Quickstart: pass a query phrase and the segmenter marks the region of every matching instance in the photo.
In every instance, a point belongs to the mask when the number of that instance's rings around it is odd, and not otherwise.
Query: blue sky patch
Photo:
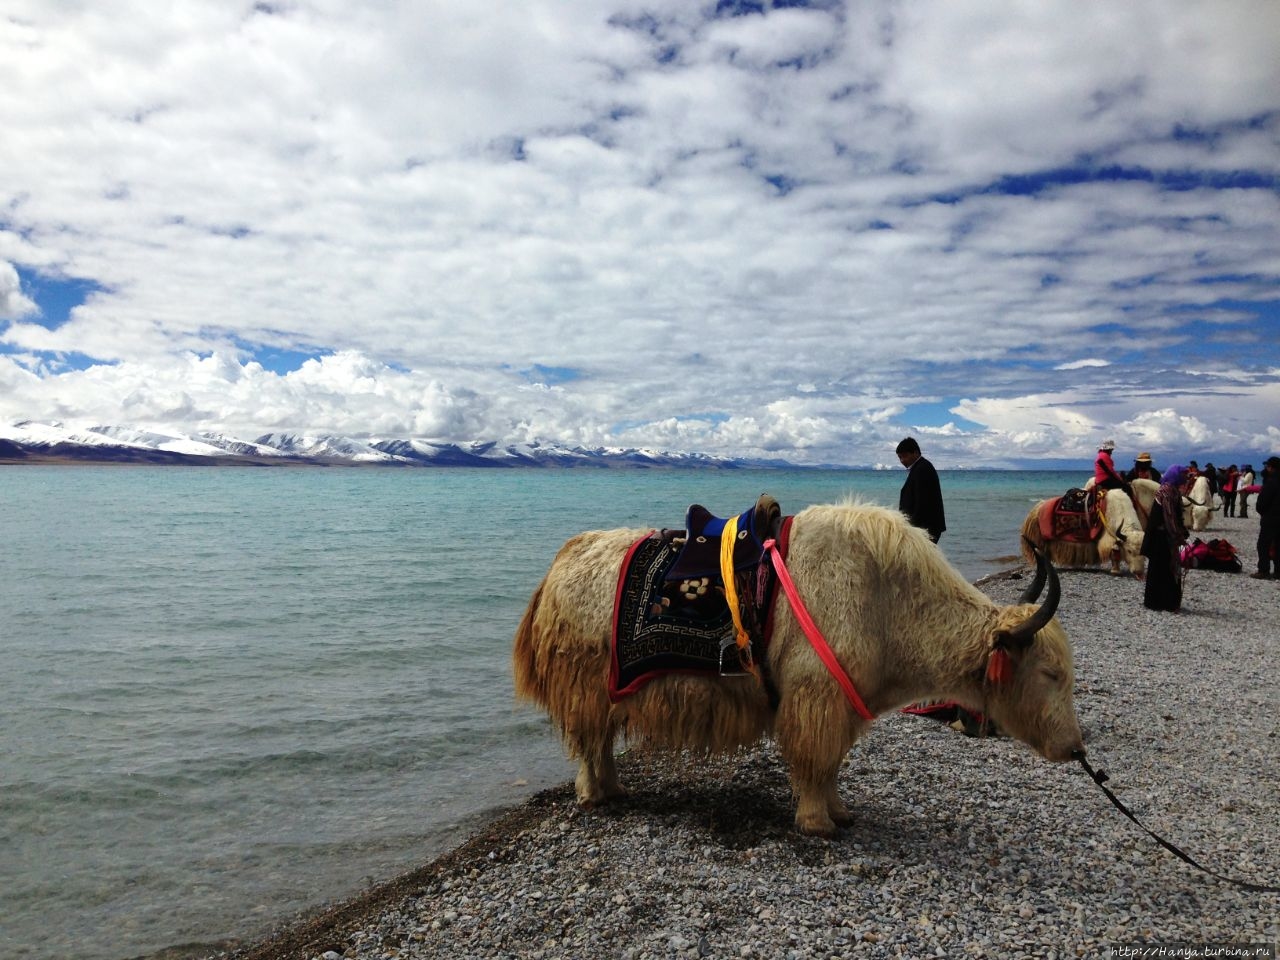
[[[765,181],[774,188],[778,195],[785,196],[792,192],[797,185],[797,181],[783,174],[772,174],[764,177]]]
[[[959,416],[950,410],[959,403],[959,397],[935,402],[915,404],[909,405],[898,419],[902,422],[917,427],[941,427],[952,424],[961,429],[978,431],[983,430],[983,426]]]
[[[300,350],[252,344],[239,338],[233,338],[237,346],[251,355],[251,359],[257,362],[265,369],[280,375],[284,375],[297,370],[308,360],[319,360],[332,351],[321,351],[313,348]]]
[[[40,364],[49,371],[56,374],[72,371],[82,371],[96,366],[103,367],[117,366],[117,361],[106,361],[77,352],[43,354],[40,358]],[[0,354],[16,356],[30,356],[34,351],[0,343]]]
[[[718,0],[715,9],[715,17],[734,17],[765,13],[765,4],[760,0]]]
[[[1140,182],[1153,184],[1163,190],[1181,192],[1199,189],[1249,189],[1280,190],[1280,177],[1266,172],[1243,170],[1225,171],[1203,170],[1159,170],[1136,166],[1080,164],[1000,177],[989,183],[977,185],[965,190],[935,194],[920,202],[958,203],[970,197],[987,195],[1006,196],[1036,196],[1060,187],[1096,183]]]
[[[50,330],[55,330],[68,320],[73,309],[85,303],[92,294],[108,290],[104,286],[91,279],[49,277],[17,267],[22,292],[35,303],[41,312],[33,317],[25,318]]]
[[[544,384],[550,386],[572,382],[582,379],[582,372],[576,368],[551,366],[539,364],[535,364],[530,368],[520,371],[521,375],[531,382]]]
[[[1175,314],[1191,314],[1177,319],[1178,334],[1187,343],[1195,343],[1195,350],[1190,352],[1198,359],[1222,360],[1247,367],[1268,354],[1274,355],[1274,344],[1280,341],[1280,300],[1264,301],[1244,301],[1225,299],[1207,305],[1191,304],[1169,311]],[[1212,314],[1216,312],[1247,315],[1252,317],[1232,324],[1197,318],[1194,314]],[[1170,360],[1170,364],[1186,366],[1186,351],[1179,350]]]

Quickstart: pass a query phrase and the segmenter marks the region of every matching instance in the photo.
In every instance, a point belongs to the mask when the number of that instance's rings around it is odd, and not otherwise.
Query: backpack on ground
[[[1183,566],[1220,572],[1238,573],[1242,571],[1242,565],[1237,553],[1237,549],[1225,539],[1212,539],[1206,543],[1197,537],[1191,544],[1183,546],[1181,560]]]

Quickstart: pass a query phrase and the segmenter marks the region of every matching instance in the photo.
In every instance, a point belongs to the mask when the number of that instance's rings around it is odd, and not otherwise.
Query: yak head
[[[1085,752],[1073,701],[1074,671],[1072,652],[1066,633],[1054,615],[1061,594],[1058,576],[1046,557],[1036,550],[1037,576],[1017,605],[1000,609],[989,642],[989,651],[983,680],[985,712],[1006,732],[1024,742],[1050,761],[1067,761]],[[1048,580],[1048,592],[1041,606],[1033,606]]]

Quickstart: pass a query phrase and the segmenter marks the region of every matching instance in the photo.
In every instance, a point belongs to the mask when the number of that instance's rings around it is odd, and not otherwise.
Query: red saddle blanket
[[[1045,540],[1053,540],[1086,543],[1099,539],[1102,531],[1101,518],[1097,511],[1095,498],[1085,490],[1073,488],[1064,495],[1045,501],[1039,513],[1040,531]]]

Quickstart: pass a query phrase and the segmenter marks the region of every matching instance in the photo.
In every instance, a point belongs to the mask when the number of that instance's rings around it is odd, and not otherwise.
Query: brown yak
[[[807,508],[794,518],[786,563],[801,597],[870,712],[877,716],[912,702],[950,699],[982,713],[1050,760],[1065,761],[1084,748],[1073,705],[1073,660],[1068,638],[1053,614],[1059,598],[1058,577],[1047,560],[1040,560],[1037,579],[1019,604],[1002,608],[961,577],[922,530],[912,527],[900,512],[849,502]],[[562,547],[531,600],[516,633],[513,660],[516,694],[545,708],[580,766],[575,785],[579,803],[587,808],[622,794],[613,757],[617,734],[663,749],[724,753],[772,736],[788,766],[797,806],[795,824],[802,833],[829,836],[852,819],[837,792],[836,777],[844,757],[870,724],[858,716],[799,626],[780,590],[765,664],[780,697],[775,712],[763,687],[752,678],[725,679],[675,674],[657,678],[616,704],[608,696],[613,606],[620,568],[629,546],[648,531],[623,529],[580,533]],[[1013,676],[1001,685],[986,681],[988,662],[997,648],[1007,651]],[[1048,577],[1049,590],[1042,607],[1030,605]]]

